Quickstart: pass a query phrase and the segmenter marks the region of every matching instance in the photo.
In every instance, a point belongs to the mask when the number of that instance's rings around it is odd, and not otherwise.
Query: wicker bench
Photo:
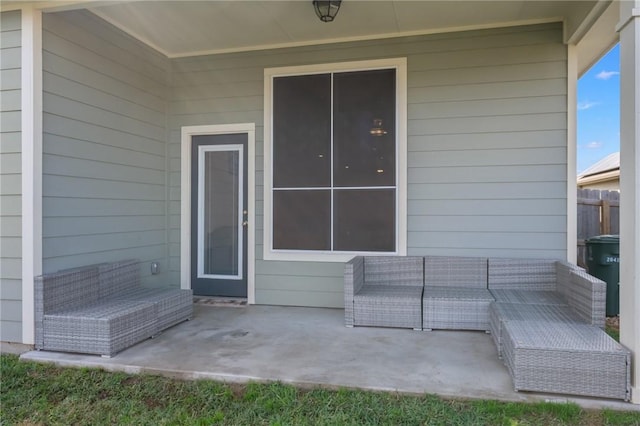
[[[35,347],[39,350],[45,350],[97,354],[109,357],[180,322],[191,318],[193,311],[191,290],[167,289],[148,289],[140,286],[139,265],[135,259],[59,271],[37,277],[35,281]]]

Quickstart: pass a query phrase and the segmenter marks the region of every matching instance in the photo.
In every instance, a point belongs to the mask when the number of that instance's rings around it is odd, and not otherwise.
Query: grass
[[[606,325],[605,328],[605,332],[615,340],[619,342],[620,338],[620,336],[619,329],[615,327],[609,326],[611,325]]]
[[[586,411],[573,404],[539,403],[535,404],[446,400],[432,395],[414,396],[352,390],[301,389],[283,384],[262,384],[232,385],[206,380],[186,381],[154,376],[113,373],[95,369],[76,369],[19,361],[15,355],[1,355],[0,360],[0,425],[7,425],[92,425],[115,424],[156,425],[204,425],[217,424],[240,425],[507,425],[640,425],[640,413],[605,411]]]

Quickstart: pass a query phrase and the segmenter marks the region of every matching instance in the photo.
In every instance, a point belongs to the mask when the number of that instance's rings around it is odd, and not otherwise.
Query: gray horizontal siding
[[[2,96],[0,100],[0,111],[11,111],[16,107],[20,108],[21,104],[21,91],[16,89],[10,89],[8,90],[1,90]]]
[[[43,237],[66,237],[65,230],[71,227],[75,228],[75,236],[92,236],[98,234],[103,234],[108,235],[113,234],[135,232],[149,232],[158,230],[165,226],[165,214],[159,214],[156,216],[103,216],[56,217],[49,217],[44,221],[47,232]],[[95,221],[99,218],[101,226],[100,229],[95,229]]]
[[[441,102],[423,102],[411,106],[409,120],[437,119],[479,117],[502,117],[507,121],[512,116],[535,114],[545,114],[562,112],[566,111],[566,97],[562,95],[555,96],[534,96],[518,98],[500,99],[488,99]]]
[[[418,200],[410,200],[408,208],[408,215],[425,215],[425,219],[428,218],[428,213],[433,214],[447,215],[456,214],[465,214],[471,221],[477,215],[486,215],[497,214],[501,215],[528,216],[535,212],[537,216],[543,216],[550,215],[554,216],[564,214],[566,209],[566,202],[560,198],[552,199],[498,199],[490,200],[475,198],[476,199],[464,198],[450,198],[446,199]],[[410,235],[413,230],[409,230]],[[492,241],[487,241],[484,243],[489,243]]]
[[[143,106],[144,109],[150,109],[162,113],[164,108],[164,100],[156,95],[117,79],[100,69],[94,69],[88,64],[77,63],[65,58],[45,50],[43,53],[43,62],[47,62],[47,69],[49,74],[58,76],[62,78],[66,76],[73,75],[73,81],[79,84],[92,88],[98,88],[97,90],[134,104]],[[44,82],[53,80],[47,73],[43,76]]]
[[[282,290],[278,289],[268,289],[268,281],[262,286],[256,289],[255,295],[257,303],[261,304],[270,305],[298,306],[317,307],[331,307],[340,308],[344,307],[344,299],[342,289],[343,283],[342,279],[334,281],[340,284],[340,288],[339,292],[312,291],[297,291],[289,289]],[[312,281],[316,284],[315,288],[322,288],[325,284],[324,282]],[[299,283],[299,280],[294,281]]]
[[[451,193],[457,194],[463,200],[496,200],[505,199],[509,200],[526,199],[538,199],[542,200],[554,198],[562,199],[566,197],[567,193],[566,188],[561,188],[556,182],[552,182],[497,183],[486,183],[478,182],[468,183],[424,183],[409,185],[410,200],[452,200]]]
[[[499,66],[501,58],[492,65],[485,62],[480,67],[449,70],[445,73],[434,71],[434,66],[425,62],[411,67],[413,76],[425,77],[425,82],[408,83],[417,88],[409,91],[409,165],[408,236],[409,254],[451,254],[501,256],[517,255],[525,257],[563,257],[566,252],[566,163],[566,53],[561,43],[560,33],[556,33],[556,48],[545,49],[536,46],[523,50],[511,51],[509,60],[514,64]],[[469,61],[477,66],[486,59],[474,54]],[[450,56],[448,60],[455,64],[458,60]],[[461,84],[454,88],[456,77]],[[478,71],[465,77],[470,70]],[[488,58],[496,58],[490,52]]]
[[[497,233],[501,234],[512,233],[549,233],[554,234],[563,233],[566,227],[566,217],[562,215],[547,215],[543,216],[521,215],[473,215],[473,220],[469,220],[469,215],[460,214],[446,215],[429,215],[426,221],[423,215],[410,215],[408,217],[408,227],[414,232],[426,232],[461,233],[468,234],[476,232],[481,229],[483,233]]]
[[[67,12],[43,15],[44,117],[43,168],[43,270],[47,272],[70,267],[125,258],[137,258],[145,262],[157,261],[161,263],[161,271],[167,271],[167,214],[166,109],[170,67],[168,59],[130,37],[88,12]],[[143,268],[146,282],[161,285],[168,283],[168,273],[151,277],[148,268]]]
[[[9,342],[22,342],[22,327],[21,323],[22,311],[22,304],[20,300],[12,300],[0,299],[0,322],[2,326],[0,329],[0,341]],[[21,320],[16,320],[17,318]]]
[[[508,184],[516,182],[556,182],[566,180],[566,166],[558,164],[545,165],[495,166],[437,167],[428,168],[420,167],[410,168],[408,171],[408,178],[410,183],[461,183],[465,182],[496,183],[503,183]]]
[[[21,15],[19,11],[0,12],[0,223],[0,341],[22,342],[21,314],[22,284],[21,277],[22,246],[21,191],[22,187],[21,164]]]
[[[408,252],[416,255],[435,254],[485,256],[563,257],[566,252],[566,48],[562,43],[561,25],[551,24],[466,32],[177,59],[172,61],[172,92],[169,104],[169,234],[170,266],[175,274],[179,272],[180,202],[180,126],[256,122],[256,299],[257,303],[342,307],[342,265],[334,263],[274,262],[262,260],[263,200],[263,68],[397,57],[408,57]]]

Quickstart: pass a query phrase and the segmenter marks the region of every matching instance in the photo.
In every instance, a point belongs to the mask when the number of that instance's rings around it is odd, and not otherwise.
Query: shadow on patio
[[[23,354],[21,359],[53,363],[64,366],[95,367],[132,373],[151,373],[190,379],[206,378],[231,382],[262,381],[278,381],[306,386],[347,387],[413,393],[432,393],[447,397],[493,399],[511,401],[573,401],[587,408],[640,409],[632,404],[613,401],[515,392],[506,368],[498,357],[490,335],[481,332],[447,331],[422,332],[410,330],[374,328],[346,328],[343,324],[343,311],[338,309],[261,306],[235,307],[205,306],[196,304],[192,321],[177,325],[153,339],[149,339],[126,350],[109,359],[98,356],[34,351]]]

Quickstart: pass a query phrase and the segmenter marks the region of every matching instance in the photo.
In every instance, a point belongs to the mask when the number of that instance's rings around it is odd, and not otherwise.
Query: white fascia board
[[[25,8],[29,8],[35,10],[39,10],[43,12],[56,12],[83,9],[90,7],[96,7],[120,4],[124,3],[122,1],[88,0],[51,0],[47,1],[10,1],[0,3],[0,11],[21,10]]]
[[[578,44],[596,23],[614,1],[610,0],[597,0],[597,2],[584,19],[580,23],[573,32],[569,34],[566,22],[564,26],[565,29],[564,40],[566,44]]]
[[[612,181],[619,180],[620,176],[620,170],[616,168],[616,170],[599,173],[598,174],[584,177],[578,179],[577,182],[578,185],[584,185]]]

